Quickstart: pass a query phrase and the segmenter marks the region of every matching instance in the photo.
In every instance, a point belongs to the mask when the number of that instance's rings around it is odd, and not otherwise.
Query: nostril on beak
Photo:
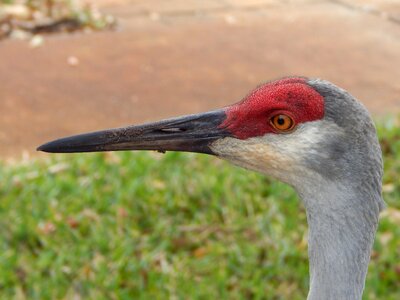
[[[166,128],[160,129],[161,132],[170,133],[176,133],[188,131],[187,130],[186,128],[180,128],[174,127],[172,128]]]

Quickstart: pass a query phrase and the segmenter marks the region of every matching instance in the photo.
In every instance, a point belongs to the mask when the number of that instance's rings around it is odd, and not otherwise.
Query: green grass
[[[258,174],[239,169],[215,158],[202,155],[171,153],[165,155],[150,153],[113,153],[109,154],[63,155],[13,164],[0,162],[0,299],[305,299],[308,287],[307,234],[305,211],[291,188]],[[386,123],[378,128],[385,155],[385,198],[389,208],[383,213],[369,271],[364,299],[400,299],[399,283],[400,279],[400,130],[396,121]]]

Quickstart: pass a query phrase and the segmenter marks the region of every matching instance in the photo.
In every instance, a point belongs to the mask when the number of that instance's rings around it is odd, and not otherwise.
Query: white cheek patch
[[[318,152],[320,149],[319,145],[326,132],[336,132],[341,131],[336,124],[325,120],[321,120],[300,124],[293,132],[285,134],[267,134],[263,136],[251,138],[244,140],[229,137],[215,141],[210,146],[211,150],[223,158],[239,166],[273,176],[278,179],[293,184],[296,178],[300,176],[305,176],[312,171],[308,169],[304,158],[312,156],[314,154],[320,157],[324,154]]]

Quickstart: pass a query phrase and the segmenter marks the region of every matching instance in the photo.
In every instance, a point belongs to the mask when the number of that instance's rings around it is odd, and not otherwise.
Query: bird
[[[382,197],[382,154],[373,120],[365,106],[345,90],[326,80],[315,78],[293,76],[273,80],[260,85],[235,104],[208,112],[177,117],[150,123],[87,133],[59,139],[40,146],[37,150],[52,153],[95,152],[104,151],[143,150],[192,152],[213,155],[241,167],[267,175],[293,187],[305,207],[308,226],[309,285],[308,300],[357,300],[362,298],[372,248],[379,221],[379,213],[386,206]]]

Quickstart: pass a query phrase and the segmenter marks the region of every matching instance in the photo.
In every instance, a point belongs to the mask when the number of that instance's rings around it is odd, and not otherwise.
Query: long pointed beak
[[[210,143],[223,137],[230,136],[229,132],[219,127],[226,117],[225,110],[218,110],[210,112],[179,117],[141,125],[106,130],[89,133],[63,138],[42,145],[36,149],[43,152],[57,153],[92,152],[109,151],[138,150],[154,150],[162,152],[169,151],[178,151],[214,154],[209,147]]]

